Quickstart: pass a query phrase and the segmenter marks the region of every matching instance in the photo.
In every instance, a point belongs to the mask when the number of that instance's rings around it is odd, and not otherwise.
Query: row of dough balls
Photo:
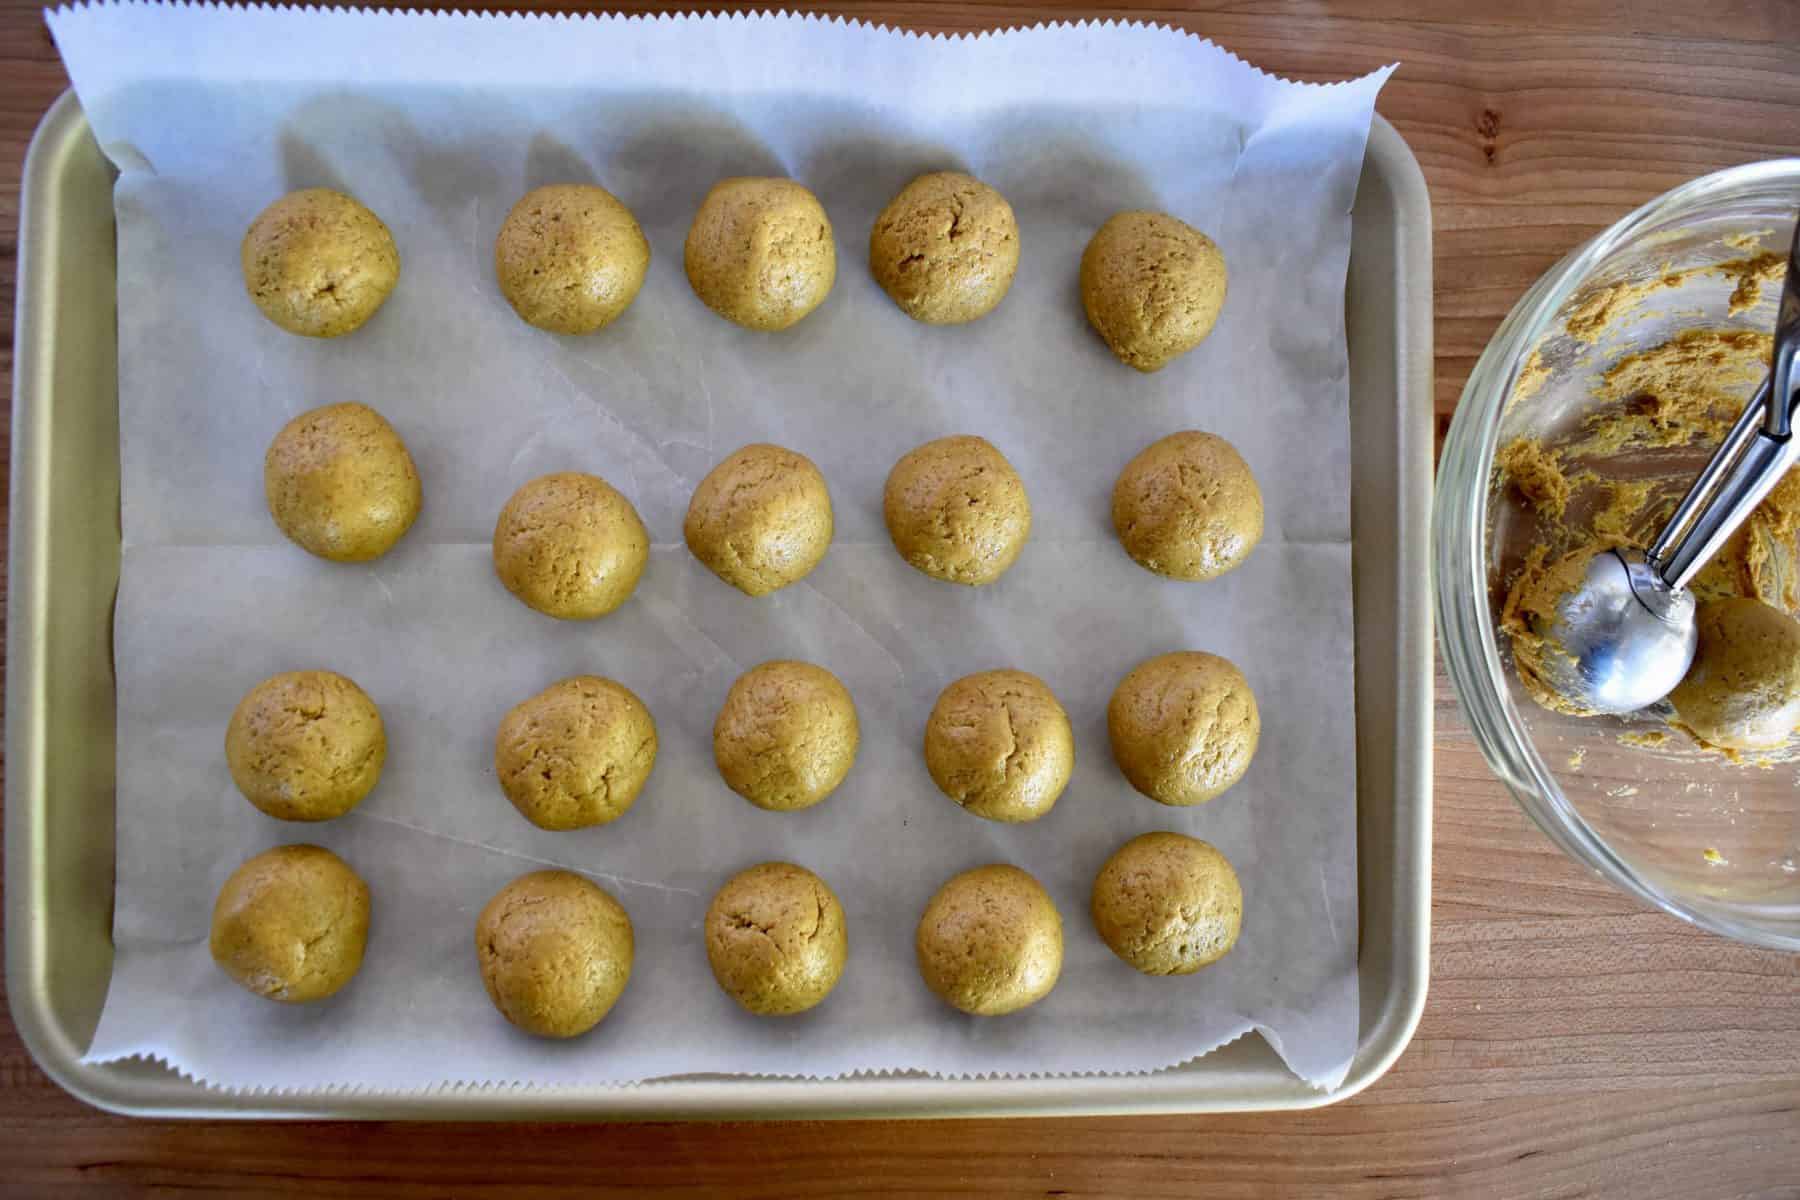
[[[635,694],[614,680],[585,675],[563,679],[506,712],[495,735],[494,766],[501,789],[521,815],[544,830],[567,831],[608,824],[630,810],[653,770],[659,747],[655,718]],[[385,729],[377,704],[351,679],[326,670],[275,675],[252,688],[236,707],[226,730],[227,767],[238,789],[260,812],[284,821],[327,821],[353,810],[377,785],[387,756]],[[1259,745],[1261,726],[1256,700],[1241,670],[1223,657],[1188,650],[1150,658],[1125,675],[1107,705],[1109,741],[1115,762],[1134,789],[1166,806],[1193,806],[1216,798],[1243,777]],[[1068,785],[1074,766],[1074,734],[1065,710],[1043,680],[1021,670],[990,670],[959,678],[941,691],[924,726],[923,751],[928,772],[941,793],[975,816],[1008,824],[1037,820],[1050,812]],[[783,812],[807,809],[827,798],[846,778],[860,748],[860,726],[851,694],[830,671],[810,663],[781,660],[756,665],[733,682],[714,722],[714,763],[728,788],[761,809]]]
[[[695,294],[718,315],[750,330],[778,331],[795,325],[823,302],[836,280],[835,240],[829,219],[813,192],[786,178],[729,178],[712,187],[693,220],[683,251],[686,275]],[[513,206],[495,239],[494,264],[500,290],[522,320],[550,332],[581,336],[605,327],[628,309],[645,280],[651,248],[631,210],[600,186],[565,184],[534,189]],[[285,331],[331,338],[357,329],[380,307],[397,283],[401,261],[392,234],[374,213],[347,195],[324,188],[289,193],[266,208],[249,227],[240,250],[247,292],[266,316]],[[1019,232],[1012,208],[996,190],[965,173],[936,172],[913,179],[882,212],[869,234],[869,267],[875,279],[907,316],[934,325],[972,322],[996,308],[1011,286],[1020,256]],[[1130,210],[1113,216],[1093,235],[1080,260],[1080,290],[1090,323],[1120,360],[1141,371],[1154,371],[1201,343],[1213,328],[1225,298],[1228,274],[1222,252],[1208,236],[1167,214]]]
[[[423,501],[418,471],[401,437],[381,415],[361,403],[342,403],[302,413],[278,432],[265,455],[264,480],[268,509],[285,536],[315,555],[336,561],[364,561],[383,555],[411,528]],[[631,596],[649,559],[650,538],[632,502],[599,476],[565,471],[534,479],[518,489],[502,509],[493,536],[494,567],[505,586],[531,608],[560,619],[589,619],[611,612]],[[1212,579],[1242,564],[1262,536],[1264,516],[1261,494],[1252,472],[1230,442],[1210,433],[1183,430],[1155,442],[1123,467],[1112,492],[1112,519],[1121,544],[1137,563],[1165,577],[1193,581]],[[906,562],[932,578],[972,586],[993,583],[1016,561],[1029,537],[1032,511],[1023,482],[1003,453],[980,436],[960,435],[927,442],[898,459],[884,483],[884,519],[894,545]],[[754,598],[801,580],[823,559],[835,532],[826,479],[809,457],[781,446],[754,443],[729,454],[699,482],[682,527],[690,552],[724,581]]]
[[[610,1011],[628,984],[635,954],[634,930],[625,908],[599,885],[569,870],[543,870],[516,878],[492,897],[477,919],[474,940],[481,975],[492,1003],[510,1023],[539,1037],[570,1038],[590,1031]],[[328,849],[302,844],[278,847],[249,859],[228,878],[215,902],[210,935],[211,956],[231,979],[258,996],[292,1004],[324,999],[343,988],[361,967],[370,920],[370,888],[350,866]],[[1063,920],[1047,892],[1031,875],[1013,865],[991,864],[959,874],[940,887],[923,910],[915,935],[916,964],[928,989],[953,1008],[975,1016],[998,1016],[1021,1010],[1048,995],[1062,973]],[[846,913],[822,878],[794,863],[765,862],[735,875],[712,897],[701,929],[709,965],[720,988],[752,1015],[787,1016],[813,1009],[836,987],[848,959]],[[1090,912],[1097,934],[1121,960],[1148,976],[1188,975],[1222,958],[1237,941],[1242,922],[1242,887],[1226,856],[1204,841],[1171,832],[1152,832],[1128,841],[1103,864],[1091,889]]]

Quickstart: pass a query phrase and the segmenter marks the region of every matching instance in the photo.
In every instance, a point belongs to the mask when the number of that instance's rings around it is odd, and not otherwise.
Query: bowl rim
[[[1619,856],[1568,801],[1523,724],[1510,692],[1489,607],[1486,546],[1491,474],[1507,399],[1529,354],[1573,295],[1614,251],[1643,232],[1721,201],[1766,196],[1800,204],[1800,156],[1760,161],[1718,171],[1687,182],[1643,204],[1570,253],[1538,278],[1507,314],[1471,369],[1442,446],[1432,522],[1432,584],[1438,632],[1449,677],[1486,761],[1528,816],[1562,850],[1623,890],[1697,926],[1753,945],[1800,952],[1800,922],[1789,933],[1741,918],[1732,907],[1672,893]]]

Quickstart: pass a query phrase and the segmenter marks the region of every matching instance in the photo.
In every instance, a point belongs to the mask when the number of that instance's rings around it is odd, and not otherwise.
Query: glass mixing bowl
[[[1542,709],[1521,686],[1501,624],[1506,601],[1534,545],[1579,544],[1601,526],[1617,537],[1645,541],[1714,450],[1718,421],[1734,419],[1762,376],[1740,353],[1707,381],[1725,396],[1702,423],[1662,422],[1659,396],[1631,392],[1635,368],[1692,330],[1771,332],[1781,278],[1768,254],[1785,260],[1800,202],[1800,158],[1728,169],[1679,187],[1646,205],[1561,261],[1530,289],[1504,321],[1471,373],[1442,450],[1434,513],[1433,560],[1438,629],[1449,674],[1488,763],[1531,817],[1560,848],[1618,886],[1696,925],[1751,943],[1800,952],[1800,738],[1780,750],[1733,761],[1670,726],[1667,704],[1627,718],[1577,718]],[[1762,597],[1795,612],[1795,545],[1763,547]],[[1532,456],[1510,457],[1520,443],[1560,453],[1554,477],[1529,478]],[[1650,437],[1599,438],[1617,420]],[[1703,354],[1688,366],[1690,384],[1710,369]]]

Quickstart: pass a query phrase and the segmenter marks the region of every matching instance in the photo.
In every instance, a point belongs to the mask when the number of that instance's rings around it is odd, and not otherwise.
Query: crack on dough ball
[[[1224,255],[1207,235],[1166,214],[1131,210],[1114,215],[1092,236],[1080,263],[1080,291],[1091,326],[1121,361],[1142,372],[1154,372],[1196,347],[1211,333],[1225,299],[1228,275]]]
[[[835,282],[836,260],[833,233],[826,213],[812,192],[789,178],[737,178],[722,180],[709,191],[695,217],[684,245],[684,268],[693,291],[711,309],[725,319],[751,330],[780,331],[796,324],[822,303]]]
[[[776,811],[796,811],[818,804],[840,785],[854,763],[861,740],[858,719],[850,693],[829,670],[805,662],[779,660],[758,665],[740,676],[731,687],[712,728],[715,763],[729,788],[759,808]]]
[[[1119,683],[1108,706],[1108,729],[1115,762],[1135,789],[1164,805],[1189,806],[1207,802],[1233,786],[1247,771],[1260,739],[1260,717],[1253,693],[1241,671],[1226,658],[1202,652],[1189,651],[1160,655],[1138,665]]]
[[[320,187],[293,192],[271,203],[250,225],[241,244],[241,268],[248,293],[267,319],[288,332],[316,338],[336,337],[356,330],[382,306],[397,282],[401,262],[392,235],[376,215],[348,195]]]
[[[1022,480],[1007,459],[988,440],[963,434],[929,442],[904,455],[889,473],[884,490],[884,519],[895,548],[910,565],[934,578],[971,587],[993,583],[1015,562],[1029,537],[1032,511]]]
[[[949,880],[933,895],[920,919],[915,936],[916,959],[923,980],[933,993],[956,1009],[976,1016],[998,1016],[1018,1011],[1042,999],[1055,986],[1063,963],[1062,922],[1048,894],[1032,876],[1011,865],[994,864],[970,870]]]
[[[730,879],[713,897],[704,919],[704,937],[709,964],[720,988],[748,1012],[768,1016],[792,1015],[812,1009],[825,999],[840,979],[848,956],[847,923],[839,900],[823,880],[807,869],[786,862],[768,862],[749,868]]]
[[[899,308],[915,320],[934,325],[967,323],[986,315],[1000,303],[1011,286],[1020,256],[1019,232],[1013,210],[999,192],[967,174],[946,171],[922,175],[910,182],[885,208],[871,229],[869,259],[871,274]]]
[[[1227,858],[1207,842],[1172,832],[1153,832],[1134,838],[1113,854],[1097,874],[1091,893],[1090,911],[1097,933],[1120,959],[1145,974],[1162,976],[1191,974],[1223,957],[1235,944],[1241,929],[1243,901],[1239,880]]]
[[[366,562],[387,553],[414,524],[423,502],[418,469],[400,436],[378,412],[358,402],[320,407],[293,418],[276,436],[265,454],[264,477],[266,504],[275,523],[290,540],[318,557],[337,562]]]
[[[728,584],[755,598],[803,579],[817,566],[828,550],[834,530],[832,505],[824,476],[807,456],[779,446],[753,443],[728,455],[700,482],[693,495],[684,522],[684,539],[695,557]]]
[[[633,505],[602,478],[574,471],[543,476],[525,484],[509,499],[498,518],[493,539],[493,558],[498,579],[522,602],[545,615],[567,620],[591,619],[612,612],[631,596],[647,564],[650,546],[648,534]]]
[[[613,1007],[629,982],[635,951],[633,927],[626,911],[609,893],[582,876],[563,870],[544,870],[521,876],[502,888],[483,909],[476,924],[474,942],[484,986],[495,1008],[514,1026],[543,1038],[572,1038],[590,1031]]]
[[[517,201],[501,225],[494,247],[495,272],[501,292],[521,319],[534,326],[558,334],[585,335],[606,327],[626,311],[642,288],[650,260],[650,246],[631,210],[605,189],[592,185],[564,184],[536,188]]]
[[[387,747],[383,722],[377,706],[355,682],[331,671],[301,671],[276,675],[257,684],[239,702],[226,729],[225,748],[228,769],[239,791],[261,812],[281,820],[321,822],[350,812],[374,789],[381,775]]]
[[[280,846],[247,860],[225,881],[214,906],[209,941],[211,957],[230,978],[253,994],[284,1003],[303,1003],[323,999],[341,990],[359,971],[365,950],[370,918],[370,891],[358,874],[333,852],[311,844]]]
[[[1241,565],[1260,540],[1265,520],[1260,490],[1248,466],[1230,443],[1214,434],[1185,430],[1156,441],[1128,463],[1117,479],[1112,496],[1112,517],[1117,535],[1129,555],[1148,570],[1172,578],[1195,582],[1213,579]]]
[[[976,816],[1000,822],[1032,822],[1048,813],[1067,786],[1074,764],[1073,731],[1066,713],[1044,681],[1021,670],[995,670],[970,675],[953,682],[941,692],[929,716],[924,735],[924,752],[928,770],[940,791]]]
[[[494,767],[503,792],[521,815],[542,829],[566,831],[611,823],[630,809],[650,776],[658,753],[657,729],[652,715],[635,694],[615,681],[595,676],[577,676],[560,681],[511,709],[501,721],[495,740]]]

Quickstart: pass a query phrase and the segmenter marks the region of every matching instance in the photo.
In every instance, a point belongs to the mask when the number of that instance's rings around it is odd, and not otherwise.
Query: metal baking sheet
[[[15,399],[8,701],[7,906],[8,981],[17,1025],[42,1066],[73,1092],[103,1107],[144,1114],[375,1117],[914,1115],[1226,1110],[1312,1106],[1347,1096],[1375,1079],[1405,1046],[1423,1003],[1429,911],[1429,636],[1423,564],[1430,472],[1429,213],[1418,166],[1390,126],[1376,120],[1357,201],[1348,292],[1353,444],[1362,1030],[1358,1056],[1342,1088],[1320,1094],[1290,1075],[1260,1039],[1247,1039],[1184,1066],[1146,1076],[992,1080],[896,1076],[820,1081],[690,1077],[625,1088],[460,1090],[401,1096],[373,1092],[230,1096],[203,1088],[153,1063],[80,1064],[109,979],[113,844],[111,611],[118,570],[118,462],[111,176],[71,96],[47,115],[28,158],[21,236],[19,352]]]

